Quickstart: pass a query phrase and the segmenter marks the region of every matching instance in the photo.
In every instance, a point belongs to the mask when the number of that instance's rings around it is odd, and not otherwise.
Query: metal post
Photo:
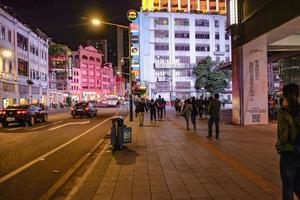
[[[131,31],[129,26],[128,28],[128,45],[129,51],[128,55],[129,59],[128,57],[129,63],[129,86],[130,84],[129,93],[129,108],[130,114],[129,112],[130,117],[130,121],[133,121],[133,94],[132,81],[132,77],[131,60]]]

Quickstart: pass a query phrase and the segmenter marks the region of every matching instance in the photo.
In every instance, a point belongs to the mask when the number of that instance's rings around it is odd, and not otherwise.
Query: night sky
[[[82,25],[88,22],[87,18],[94,16],[97,16],[105,21],[128,25],[129,22],[126,17],[127,11],[132,8],[139,10],[141,4],[141,0],[0,0],[1,4],[9,6],[11,11],[15,13],[19,18],[24,20],[28,24],[33,27],[38,27],[50,37],[55,42],[65,44],[74,50],[81,44],[86,44],[87,39],[108,39],[108,41],[113,47],[115,50],[116,42],[116,32],[114,27],[104,25],[101,27],[96,28],[89,25]]]

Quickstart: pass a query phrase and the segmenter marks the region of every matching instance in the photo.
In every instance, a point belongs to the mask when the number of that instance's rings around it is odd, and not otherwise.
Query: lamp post
[[[128,50],[129,72],[129,92],[129,107],[130,121],[133,121],[133,105],[132,88],[132,80],[131,63],[131,34],[130,27],[128,26],[123,25],[119,24],[102,21],[98,19],[95,18],[91,20],[92,25],[96,26],[100,26],[102,24],[108,25],[125,29],[128,31]]]

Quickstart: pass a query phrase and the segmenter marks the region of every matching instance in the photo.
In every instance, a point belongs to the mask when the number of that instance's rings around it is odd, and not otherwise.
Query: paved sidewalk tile
[[[244,127],[227,124],[222,124],[220,140],[210,140],[206,139],[207,131],[207,119],[197,120],[197,131],[186,131],[184,120],[173,112],[169,110],[166,116],[162,121],[150,122],[147,115],[144,127],[139,127],[136,119],[132,122],[128,122],[127,126],[132,127],[133,135],[133,141],[124,150],[112,152],[108,150],[99,161],[99,167],[102,171],[98,179],[97,185],[86,191],[90,193],[86,199],[100,200],[111,199],[139,199],[143,200],[184,199],[240,199],[244,200],[253,199],[280,199],[280,179],[278,167],[278,158],[274,146],[276,138],[276,124]],[[74,199],[83,193],[78,192]],[[82,188],[89,184],[84,182]]]

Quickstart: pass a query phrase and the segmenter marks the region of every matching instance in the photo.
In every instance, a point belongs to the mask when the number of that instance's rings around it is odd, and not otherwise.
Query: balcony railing
[[[173,69],[188,68],[194,68],[198,65],[194,64],[180,63],[169,64],[171,63],[154,63],[153,65],[154,69]]]

